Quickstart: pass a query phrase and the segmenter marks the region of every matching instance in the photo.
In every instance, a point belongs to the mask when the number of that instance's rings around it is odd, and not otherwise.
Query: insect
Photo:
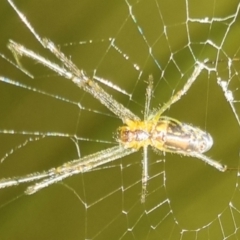
[[[149,77],[148,84],[146,91],[146,97],[144,113],[144,119],[142,120],[128,109],[119,103],[81,70],[55,46],[55,44],[48,39],[40,37],[27,19],[18,9],[12,1],[13,0],[7,0],[29,30],[43,47],[51,51],[60,61],[64,67],[52,62],[32,51],[26,48],[22,45],[10,40],[8,47],[12,52],[18,64],[23,71],[28,72],[20,65],[19,56],[24,56],[32,59],[42,64],[53,71],[71,81],[86,92],[90,94],[104,105],[113,113],[121,119],[124,125],[117,129],[117,145],[112,147],[81,158],[70,161],[58,167],[39,173],[32,173],[24,176],[0,179],[0,188],[3,188],[18,185],[25,182],[29,182],[41,180],[26,188],[25,194],[32,194],[52,184],[60,181],[75,174],[87,172],[94,168],[131,154],[143,148],[142,173],[142,188],[141,201],[144,202],[147,193],[148,171],[148,163],[147,150],[149,145],[160,151],[174,153],[197,158],[212,166],[218,170],[223,172],[227,170],[227,166],[220,163],[202,154],[211,148],[213,144],[212,137],[206,132],[196,127],[186,124],[174,119],[162,115],[170,106],[180,100],[183,95],[187,93],[189,89],[205,67],[204,63],[197,62],[191,75],[182,89],[177,92],[157,111],[152,114],[149,110],[151,101],[153,86],[153,82],[152,77]]]

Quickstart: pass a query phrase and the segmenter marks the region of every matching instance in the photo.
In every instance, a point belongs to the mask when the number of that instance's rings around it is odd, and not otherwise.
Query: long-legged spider
[[[202,154],[211,148],[213,141],[210,135],[204,131],[171,118],[162,116],[163,113],[173,104],[179,100],[186,93],[205,67],[204,63],[197,62],[190,77],[182,89],[174,94],[156,113],[150,115],[149,111],[152,93],[152,80],[150,76],[146,94],[144,120],[140,120],[140,118],[115,100],[94,81],[91,79],[57,48],[54,43],[47,39],[39,36],[26,18],[17,8],[11,0],[7,0],[27,27],[43,47],[48,49],[62,62],[64,68],[46,59],[21,45],[10,40],[8,47],[13,53],[18,65],[22,67],[17,56],[26,56],[42,64],[56,72],[58,74],[70,80],[80,88],[89,93],[98,100],[122,120],[125,125],[118,128],[118,145],[66,163],[58,167],[39,173],[32,173],[28,175],[17,177],[7,178],[0,180],[0,188],[4,188],[22,183],[44,179],[28,187],[25,192],[27,194],[32,194],[43,188],[60,181],[75,174],[87,172],[96,167],[123,157],[138,151],[141,147],[143,148],[142,173],[142,201],[145,200],[148,177],[148,164],[147,149],[149,145],[158,150],[165,152],[177,153],[187,156],[195,157],[202,160],[210,165],[223,172],[227,170],[227,166],[220,163]]]

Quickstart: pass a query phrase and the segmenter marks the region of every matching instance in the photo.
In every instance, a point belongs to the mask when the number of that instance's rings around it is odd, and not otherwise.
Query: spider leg
[[[186,83],[181,90],[180,90],[173,95],[160,109],[153,118],[157,121],[160,117],[171,105],[175,103],[179,100],[180,100],[183,95],[186,94],[189,89],[195,81],[201,72],[204,68],[204,64],[199,62],[197,62],[192,74]]]
[[[143,152],[142,169],[142,187],[141,202],[144,203],[145,201],[145,200],[147,193],[147,184],[149,176],[148,175],[148,146],[144,146],[143,148]]]
[[[144,115],[144,121],[147,121],[149,117],[150,113],[149,113],[151,101],[153,90],[153,77],[154,76],[150,75],[147,82],[148,84],[148,85],[146,89],[146,98],[145,102]]]
[[[66,69],[58,65],[51,62],[28,49],[21,45],[11,41],[8,46],[13,53],[19,67],[23,69],[24,73],[26,71],[21,65],[19,61],[18,55],[24,55],[42,64],[56,72],[58,74],[68,79],[72,80],[76,85],[92,95],[92,96],[98,100],[117,116],[125,123],[126,119],[135,120],[135,121],[140,120],[139,117],[134,114],[128,109],[121,104],[114,100],[111,95],[106,92],[95,82],[91,79],[81,70],[68,58],[57,48],[53,42],[45,38],[41,38],[34,29],[26,17],[22,14],[11,0],[8,0],[9,3],[18,15],[25,25],[30,31],[41,45],[45,48],[51,51],[62,63],[66,68]]]
[[[0,182],[0,188],[4,188],[12,186],[16,186],[22,183],[30,182],[45,178],[45,179],[33,185],[28,187],[25,192],[27,195],[32,194],[52,184],[63,180],[66,178],[76,174],[90,171],[95,168],[102,165],[118,159],[128,155],[138,150],[130,148],[125,148],[119,145],[120,146],[115,146],[84,157],[79,159],[68,162],[56,168],[51,169],[40,173],[36,173],[30,174],[23,176],[11,178],[1,179]]]
[[[161,148],[163,149],[157,148],[153,148],[157,151],[165,152],[174,153],[181,155],[190,157],[197,158],[203,161],[209,165],[213,167],[219,171],[224,172],[230,169],[227,166],[227,165],[222,164],[219,162],[210,158],[207,156],[199,152],[193,151],[190,152],[178,150],[173,152],[172,150],[168,150],[167,148]]]
[[[3,188],[5,188],[13,186],[17,186],[21,184],[21,183],[25,183],[34,181],[39,180],[44,178],[49,177],[54,174],[52,173],[50,169],[49,171],[44,171],[40,173],[39,172],[33,173],[27,175],[14,177],[8,178],[4,178],[0,180],[0,189]]]
[[[76,73],[75,65],[72,63],[73,69],[68,70],[62,67],[55,63],[51,62],[43,57],[30,50],[19,44],[13,41],[9,41],[11,42],[7,45],[12,52],[18,64],[19,62],[18,56],[25,56],[37,61],[43,65],[54,71],[58,74],[70,80],[80,88],[89,93],[98,100],[112,112],[117,116],[124,122],[128,119],[135,120],[140,120],[138,116],[137,116],[128,109],[121,104],[114,100],[113,97],[100,87],[97,83],[86,76],[82,71],[78,70],[78,73]],[[60,51],[59,54],[64,56]],[[70,63],[66,65],[70,67]],[[24,73],[27,70],[23,69]],[[69,59],[68,62],[71,62]]]
[[[228,170],[228,169],[227,165],[221,164],[221,163],[210,158],[201,153],[196,152],[192,152],[184,155],[189,156],[197,158],[205,162],[211,166],[222,172],[224,172]]]
[[[148,146],[144,146],[143,149],[142,169],[142,188],[141,201],[142,203],[146,201],[145,200],[147,192],[147,182],[149,177],[148,174]],[[148,84],[147,88],[146,89],[146,96],[144,112],[144,121],[147,121],[149,117],[149,111],[151,102],[153,87],[153,77],[150,75],[147,82]]]
[[[62,165],[52,170],[56,173],[51,176],[33,185],[28,187],[25,192],[28,195],[32,194],[54,183],[56,183],[60,181],[73,175],[81,173],[88,172],[97,167],[102,165],[113,161],[128,155],[135,152],[137,150],[130,148],[125,148],[119,145],[120,146],[115,146],[84,157],[76,160],[71,161]]]

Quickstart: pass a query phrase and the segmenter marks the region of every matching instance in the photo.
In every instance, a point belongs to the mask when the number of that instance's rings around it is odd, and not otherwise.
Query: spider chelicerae
[[[174,119],[162,115],[170,106],[179,100],[186,93],[202,71],[206,67],[204,63],[196,62],[194,69],[190,77],[181,90],[177,92],[155,113],[150,113],[150,104],[152,95],[153,81],[150,75],[146,92],[146,97],[144,115],[144,119],[142,120],[128,109],[119,103],[81,70],[54,45],[56,44],[45,38],[41,38],[34,29],[24,15],[20,12],[12,1],[8,0],[9,3],[40,44],[45,48],[50,50],[62,63],[64,68],[52,62],[19,44],[11,40],[7,47],[12,51],[17,63],[23,71],[27,72],[21,65],[19,61],[19,56],[26,56],[40,63],[64,77],[70,80],[79,87],[90,94],[108,108],[108,109],[122,120],[124,125],[117,129],[117,137],[118,145],[75,160],[70,161],[58,167],[39,173],[32,173],[24,176],[0,179],[0,188],[8,187],[21,184],[21,183],[41,180],[36,183],[28,187],[25,192],[27,194],[32,194],[52,184],[60,181],[75,174],[87,172],[96,167],[121,158],[137,151],[143,147],[142,174],[142,195],[141,199],[144,203],[147,190],[148,174],[148,163],[147,150],[149,145],[158,150],[165,152],[169,152],[197,158],[223,172],[227,170],[227,166],[220,163],[202,154],[209,150],[213,143],[212,137],[206,132],[196,127],[186,124]]]

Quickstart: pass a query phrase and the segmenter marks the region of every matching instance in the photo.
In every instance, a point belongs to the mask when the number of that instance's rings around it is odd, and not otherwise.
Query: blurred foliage
[[[151,1],[130,1],[132,8],[124,1],[55,1],[14,1],[26,16],[39,34],[54,41],[65,54],[90,76],[96,75],[109,80],[132,95],[132,99],[107,87],[103,86],[112,96],[141,117],[144,108],[146,80],[151,73],[154,78],[154,97],[152,101],[152,108],[157,108],[182,86],[191,74],[196,60],[202,61],[207,58],[213,61],[217,59],[223,60],[217,66],[218,73],[204,71],[188,93],[165,114],[207,130],[214,137],[214,147],[206,154],[232,167],[239,168],[239,125],[236,119],[239,111],[238,104],[234,105],[238,113],[234,115],[221,89],[217,84],[217,77],[230,81],[229,88],[234,93],[235,101],[240,99],[238,88],[239,80],[237,74],[239,70],[238,61],[231,66],[231,75],[229,75],[228,60],[239,55],[239,30],[238,1]],[[237,171],[221,173],[198,160],[172,154],[160,155],[149,150],[150,168],[149,195],[145,204],[140,203],[141,185],[141,153],[119,160],[99,170],[73,177],[29,197],[23,194],[26,185],[7,189],[0,190],[0,239],[172,239],[223,239],[223,232],[227,236],[234,232],[240,225],[238,213],[233,220],[229,205],[231,201],[239,211],[239,201]],[[12,129],[16,131],[63,132],[96,141],[78,141],[81,156],[106,148],[112,145],[97,142],[97,139],[115,142],[113,135],[116,128],[122,124],[119,119],[105,115],[110,113],[106,108],[69,82],[29,59],[22,59],[24,65],[36,78],[30,79],[5,60],[0,59],[0,74],[32,87],[69,99],[72,103],[62,101],[0,82],[0,108],[1,112],[0,129]],[[20,175],[51,168],[78,157],[77,147],[70,138],[50,137],[38,140],[31,136],[20,134],[0,134],[1,158],[31,137],[35,140],[11,154],[0,166],[0,177],[6,177]],[[9,58],[13,59],[7,45],[9,38],[18,42],[53,61],[58,60],[40,46],[6,1],[0,1],[0,8],[0,52]],[[190,19],[205,19],[208,24],[187,20],[187,14]],[[74,102],[91,110],[80,110]],[[236,18],[230,27],[232,14],[236,14]],[[115,38],[114,44],[110,45],[109,38]],[[215,47],[206,40],[210,40],[220,48]],[[134,63],[139,66],[141,70],[134,69]],[[93,43],[77,43],[93,40]],[[193,231],[185,231],[181,237],[181,233],[184,229]],[[130,8],[136,19],[129,13]],[[164,158],[166,163],[159,162]],[[130,59],[124,58],[125,53]]]

